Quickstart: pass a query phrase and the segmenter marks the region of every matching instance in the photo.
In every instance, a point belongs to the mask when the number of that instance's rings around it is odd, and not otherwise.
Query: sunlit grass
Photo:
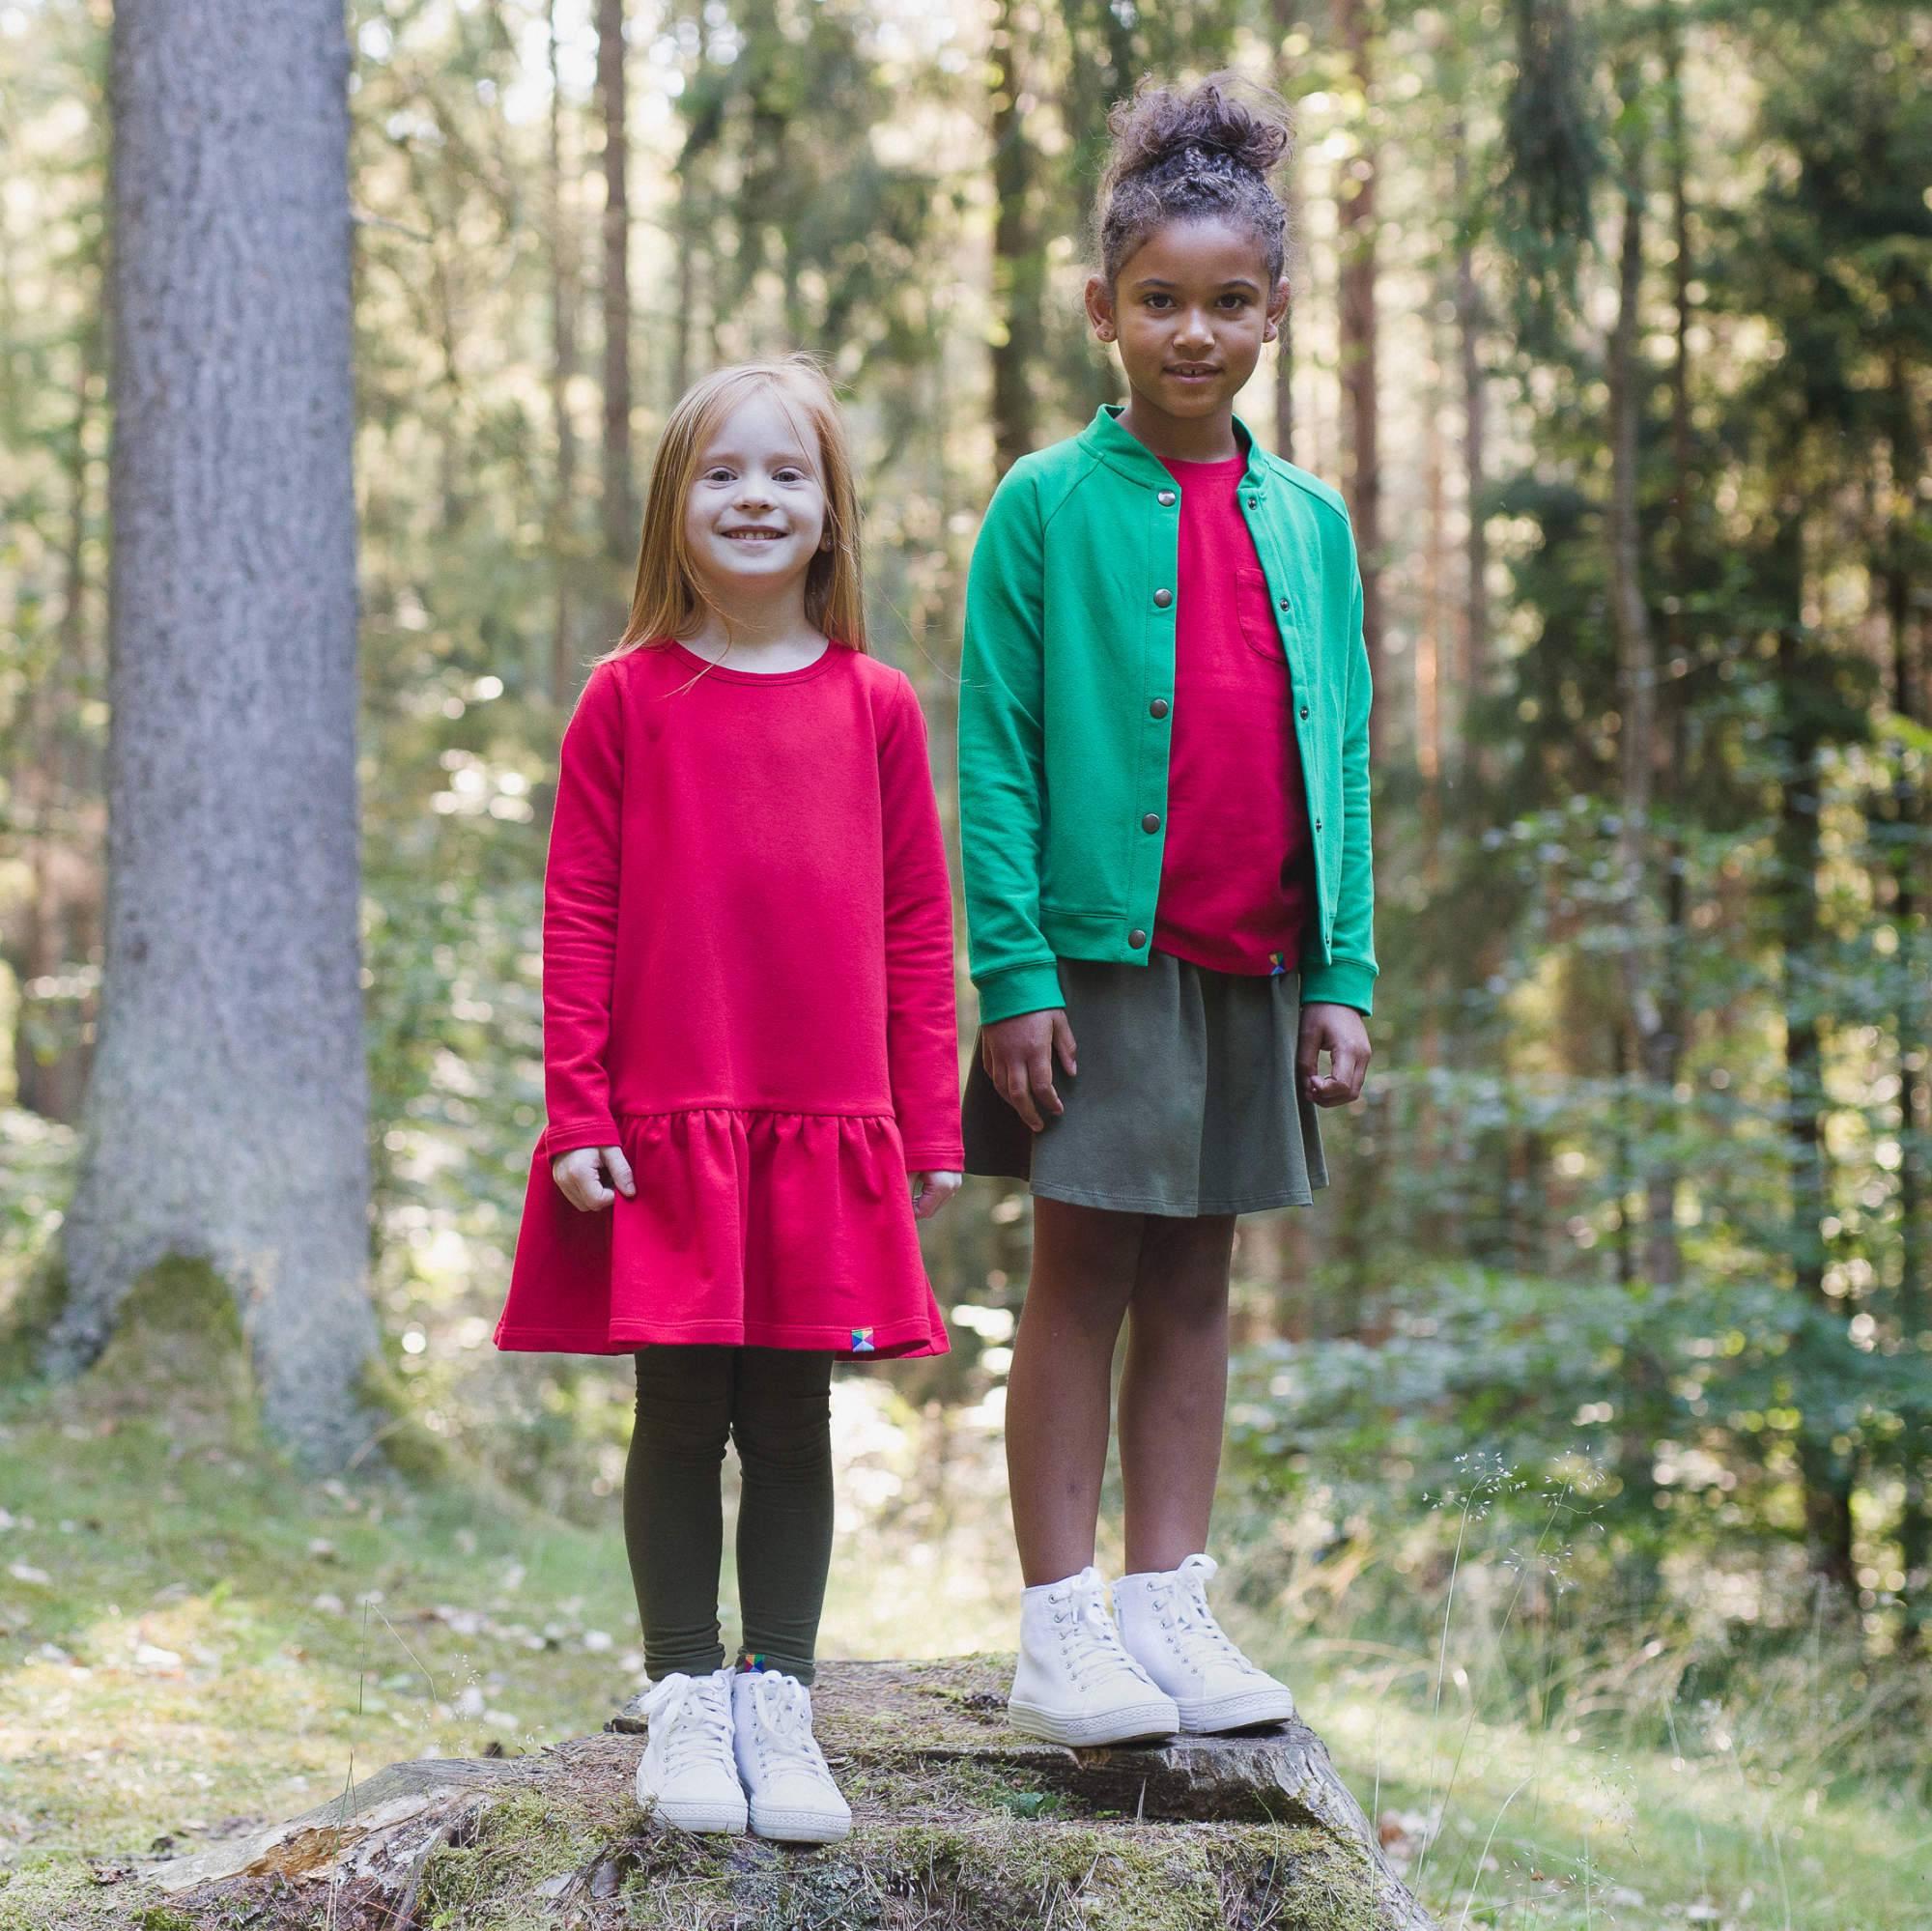
[[[68,1390],[14,1401],[0,1443],[0,1821],[5,1861],[124,1858],[247,1817],[290,1815],[386,1762],[422,1754],[527,1749],[597,1727],[639,1685],[641,1661],[614,1497],[604,1528],[572,1526],[461,1474],[431,1490],[366,1469],[351,1484],[307,1482],[209,1416],[155,1415]],[[1910,1931],[1932,1922],[1932,1815],[1881,1778],[1857,1775],[1855,1741],[1822,1764],[1772,1746],[1791,1729],[1750,1710],[1648,1708],[1676,1678],[1667,1658],[1626,1657],[1617,1679],[1578,1685],[1575,1640],[1592,1610],[1571,1599],[1535,1628],[1500,1612],[1514,1583],[1481,1569],[1494,1550],[1473,1548],[1430,1642],[1390,1643],[1292,1596],[1259,1607],[1219,1591],[1238,1634],[1293,1681],[1305,1714],[1441,1923],[1555,1931],[1705,1924],[1759,1931]],[[1009,1644],[1017,1578],[1006,1532],[996,1407],[962,1420],[908,1411],[888,1376],[852,1374],[837,1383],[841,1525],[822,1644],[829,1655],[931,1655]],[[1673,1721],[1683,1729],[1675,1752],[1631,1742]]]
[[[1565,1524],[1576,1521],[1566,1493],[1550,1493],[1541,1536],[1489,1517],[1479,1498],[1509,1474],[1486,1467],[1450,1505],[1456,1556],[1430,1604],[1430,1639],[1396,1643],[1335,1627],[1304,1598],[1271,1615],[1236,1607],[1228,1616],[1255,1655],[1293,1678],[1301,1707],[1369,1813],[1391,1859],[1441,1922],[1561,1930],[1701,1924],[1745,1931],[1910,1931],[1932,1924],[1932,1810],[1876,1767],[1896,1758],[1889,1740],[1859,1734],[1844,1713],[1874,1714],[1880,1699],[1848,1689],[1858,1658],[1824,1640],[1768,1673],[1782,1708],[1742,1697],[1677,1703],[1690,1658],[1641,1630],[1618,1631],[1605,1608],[1570,1585]]]

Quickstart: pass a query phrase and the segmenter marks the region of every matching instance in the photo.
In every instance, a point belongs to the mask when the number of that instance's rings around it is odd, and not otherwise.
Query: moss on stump
[[[420,1761],[392,1766],[330,1803],[249,1839],[147,1866],[127,1888],[130,1923],[146,1909],[184,1928],[245,1923],[264,1931],[328,1925],[339,1931],[1031,1931],[1056,1924],[1094,1931],[1431,1931],[1431,1922],[1386,1864],[1318,1739],[1298,1722],[1239,1738],[1179,1740],[1166,1747],[1074,1751],[1019,1738],[1004,1721],[1007,1659],[977,1657],[935,1662],[829,1662],[814,1692],[820,1739],[856,1813],[853,1835],[838,1847],[787,1849],[750,1838],[692,1837],[657,1827],[634,1802],[640,1721],[627,1710],[603,1733],[505,1761]]]

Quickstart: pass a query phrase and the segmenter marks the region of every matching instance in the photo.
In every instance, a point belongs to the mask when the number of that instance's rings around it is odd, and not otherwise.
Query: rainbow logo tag
[[[851,1328],[851,1351],[858,1353],[875,1352],[873,1326]]]

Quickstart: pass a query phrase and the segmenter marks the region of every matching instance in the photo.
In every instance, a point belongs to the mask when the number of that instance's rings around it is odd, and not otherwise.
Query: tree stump
[[[840,1846],[791,1849],[745,1837],[695,1837],[658,1827],[638,1808],[633,1785],[643,1721],[632,1704],[601,1733],[503,1761],[430,1760],[394,1765],[305,1815],[206,1851],[147,1865],[124,1891],[145,1924],[387,1931],[553,1925],[568,1931],[1040,1931],[1052,1925],[1094,1931],[1435,1931],[1390,1866],[1318,1738],[1299,1721],[1237,1737],[1177,1740],[1165,1746],[1075,1751],[1019,1737],[1004,1720],[1009,1660],[984,1656],[932,1662],[827,1662],[814,1692],[820,1740],[855,1812],[854,1833]]]

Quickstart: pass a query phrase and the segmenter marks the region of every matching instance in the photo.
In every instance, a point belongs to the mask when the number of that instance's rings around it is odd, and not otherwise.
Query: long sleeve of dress
[[[910,683],[901,679],[898,702],[881,724],[879,753],[883,830],[889,1065],[892,1093],[909,1173],[962,1170],[952,894],[936,803],[923,716]]]
[[[593,670],[564,734],[545,882],[542,980],[547,1158],[581,1147],[618,1145],[608,1066],[616,942],[622,810],[624,724],[622,685],[610,664]]]

